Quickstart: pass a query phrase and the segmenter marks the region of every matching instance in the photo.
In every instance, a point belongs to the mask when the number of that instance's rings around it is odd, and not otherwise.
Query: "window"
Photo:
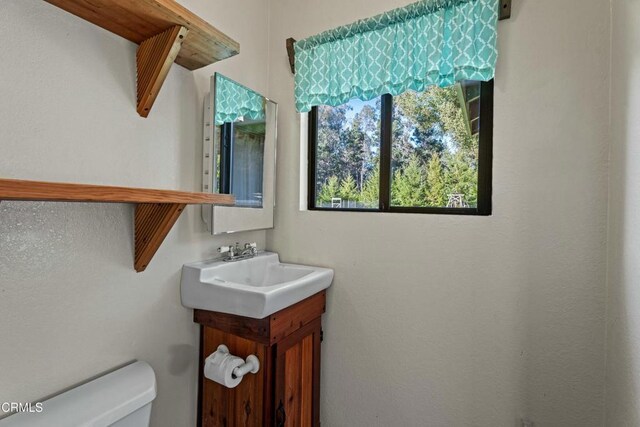
[[[420,93],[410,91],[398,96],[385,95],[370,101],[352,100],[348,103],[337,107],[318,106],[312,109],[309,116],[309,169],[308,208],[316,210],[326,210],[491,215],[491,193],[493,90],[493,82],[465,81],[447,88],[431,87]]]

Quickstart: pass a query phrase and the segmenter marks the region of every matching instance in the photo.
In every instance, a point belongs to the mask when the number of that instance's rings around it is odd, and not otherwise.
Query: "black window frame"
[[[233,154],[234,122],[226,122],[221,126],[220,137],[221,142],[220,147],[219,180],[219,187],[217,190],[222,194],[231,194],[231,189],[233,185],[233,173],[232,175]]]
[[[317,107],[313,107],[309,113],[308,140],[308,209],[316,211],[347,212],[402,213],[438,214],[457,215],[490,216],[492,212],[492,182],[493,140],[494,81],[481,82],[479,128],[478,169],[478,200],[477,207],[471,208],[425,207],[411,207],[391,206],[391,173],[393,97],[388,94],[382,95],[381,110],[380,169],[379,209],[349,208],[330,208],[316,207],[317,192],[316,179],[316,151],[318,118]]]

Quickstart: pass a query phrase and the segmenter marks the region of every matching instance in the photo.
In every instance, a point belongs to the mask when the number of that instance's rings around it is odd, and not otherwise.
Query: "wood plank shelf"
[[[135,242],[134,269],[139,272],[144,271],[187,204],[210,204],[233,205],[235,201],[233,195],[188,192],[165,190],[79,184],[5,179],[0,178],[0,201],[32,201],[65,202],[128,203],[135,204]]]
[[[173,0],[44,0],[49,3],[141,46],[137,54],[138,77],[138,113],[146,118],[173,61],[191,71],[238,54],[240,47],[238,43],[196,15]]]

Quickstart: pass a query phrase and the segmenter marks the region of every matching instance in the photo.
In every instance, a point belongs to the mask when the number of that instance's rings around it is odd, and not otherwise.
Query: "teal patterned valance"
[[[397,95],[409,90],[422,91],[431,85],[448,86],[460,80],[473,80],[488,81],[494,77],[497,55],[496,40],[499,0],[423,0],[404,7],[319,34],[295,43],[295,89],[296,107],[299,112],[306,112],[316,105],[340,106],[353,98],[368,100],[386,93]]]
[[[265,98],[250,89],[249,89],[216,72],[215,79],[215,125],[221,125],[228,122],[234,122],[240,119],[265,120]]]

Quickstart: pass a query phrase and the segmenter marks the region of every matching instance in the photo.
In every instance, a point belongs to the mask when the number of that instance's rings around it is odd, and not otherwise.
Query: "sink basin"
[[[213,311],[260,319],[292,305],[329,287],[333,278],[333,269],[302,265],[280,263],[278,253],[262,252],[253,258],[234,262],[215,260],[190,263],[183,266],[181,282],[181,298],[183,307]]]

